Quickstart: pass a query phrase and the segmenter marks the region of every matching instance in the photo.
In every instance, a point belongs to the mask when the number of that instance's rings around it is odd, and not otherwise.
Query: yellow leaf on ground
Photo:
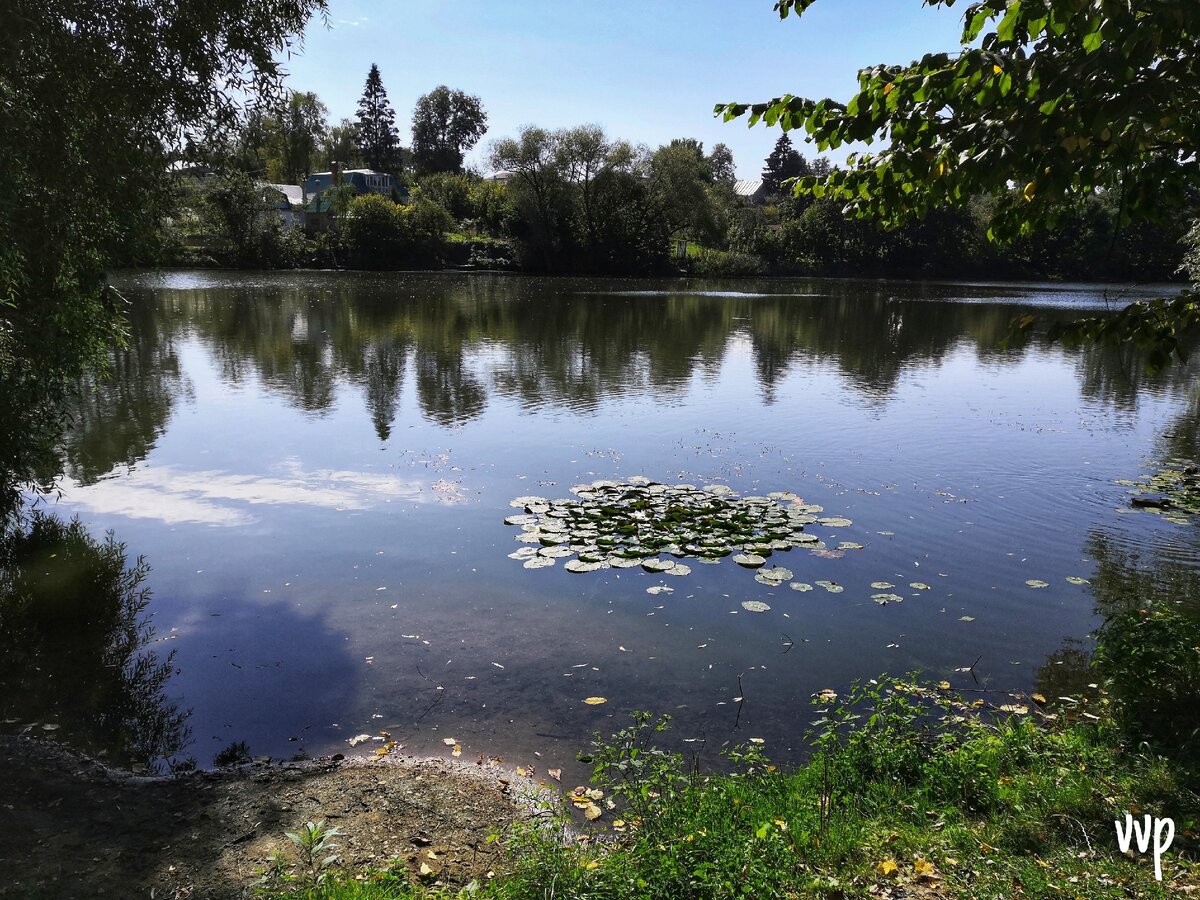
[[[894,877],[898,871],[898,866],[896,862],[893,858],[887,858],[879,863],[876,867],[876,872],[880,875],[886,877]]]
[[[552,768],[547,770],[549,776],[556,781],[561,781],[561,768]]]
[[[1035,692],[1031,696],[1034,701],[1039,704],[1045,704],[1047,701],[1045,696],[1040,693]]]
[[[598,819],[602,815],[602,811],[600,807],[594,803],[589,803],[584,809],[585,818],[591,821]]]
[[[448,746],[452,746],[458,743],[456,739],[452,737],[448,738],[444,738],[443,743]]]
[[[452,757],[460,757],[462,754],[462,749],[461,745],[456,744],[452,750]]]
[[[937,880],[939,877],[933,865],[925,859],[918,858],[913,864],[914,873],[919,880],[928,881]]]
[[[596,696],[585,698],[583,703],[590,705],[600,705],[608,702],[607,698]]]

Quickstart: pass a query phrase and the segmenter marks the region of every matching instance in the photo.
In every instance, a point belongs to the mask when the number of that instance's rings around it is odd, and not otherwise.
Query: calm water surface
[[[180,667],[169,691],[192,711],[193,751],[203,766],[230,741],[246,740],[255,754],[336,753],[352,735],[387,730],[411,751],[444,753],[443,738],[513,761],[567,767],[594,731],[614,731],[636,707],[671,713],[679,745],[711,751],[728,740],[763,737],[771,754],[789,759],[810,717],[810,695],[874,675],[918,670],[974,688],[955,668],[973,664],[983,686],[1030,691],[1096,625],[1093,590],[1066,577],[1094,578],[1098,553],[1110,546],[1193,561],[1194,543],[1187,528],[1124,509],[1128,495],[1115,479],[1134,477],[1163,455],[1190,402],[1190,370],[1148,379],[1134,356],[1033,343],[998,350],[1013,316],[1032,310],[1051,318],[1130,299],[1095,287],[807,281],[707,283],[537,280],[489,275],[248,274],[203,272],[126,278],[133,319],[131,350],[118,355],[116,377],[88,396],[64,448],[70,476],[56,509],[114,534],[151,563],[155,626]],[[809,531],[865,547],[831,559],[798,550],[774,556],[803,582],[837,581],[842,594],[767,587],[727,559],[677,579],[624,568],[573,576],[557,566],[529,571],[510,558],[518,529],[502,524],[514,496],[565,497],[576,482],[639,475],[666,482],[723,483],[746,495],[789,490],[854,525]],[[881,606],[871,600],[873,582],[891,582],[904,601]],[[739,604],[764,599],[771,611],[752,615]],[[746,697],[736,732],[734,697]]]

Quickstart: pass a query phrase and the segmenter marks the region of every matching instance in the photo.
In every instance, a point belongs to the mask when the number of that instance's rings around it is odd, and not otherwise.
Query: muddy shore
[[[538,801],[553,796],[535,782],[492,763],[464,763],[399,756],[331,758],[285,763],[263,763],[175,777],[141,777],[114,770],[53,743],[21,737],[0,737],[0,802],[8,828],[0,847],[0,897],[236,898],[246,896],[277,853],[294,862],[296,850],[284,834],[318,819],[344,833],[336,839],[340,867],[352,871],[401,865],[426,884],[461,885],[504,869],[502,845],[487,838],[517,819],[537,814]]]

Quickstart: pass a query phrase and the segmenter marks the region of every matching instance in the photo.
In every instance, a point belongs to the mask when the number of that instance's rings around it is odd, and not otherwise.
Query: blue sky
[[[329,28],[316,19],[308,27],[302,53],[286,63],[292,89],[317,92],[333,118],[352,117],[370,64],[378,63],[405,145],[414,102],[440,83],[480,96],[489,117],[489,131],[467,161],[486,171],[484,152],[489,140],[514,134],[522,123],[554,128],[590,123],[602,125],[609,135],[654,147],[675,137],[696,137],[708,147],[723,141],[733,150],[740,178],[757,177],[779,131],[713,118],[715,102],[767,100],[783,92],[844,99],[854,90],[857,69],[879,63],[906,63],[925,52],[956,49],[962,6],[952,10],[924,8],[918,0],[821,0],[802,16],[780,21],[769,0],[641,0],[508,0],[329,0]],[[811,158],[815,149],[796,143]],[[846,150],[830,155],[840,162]]]

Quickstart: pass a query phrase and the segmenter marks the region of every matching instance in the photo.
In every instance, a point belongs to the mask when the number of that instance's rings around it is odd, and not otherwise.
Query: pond
[[[1029,311],[1051,320],[1147,294],[1079,285],[1004,285],[795,280],[726,283],[558,280],[484,274],[174,273],[123,277],[132,317],[130,348],[115,355],[115,377],[85,396],[63,448],[68,474],[55,511],[80,517],[97,536],[108,529],[149,562],[155,630],[179,667],[167,691],[191,712],[192,751],[202,766],[234,740],[273,757],[350,751],[349,738],[386,731],[413,753],[480,755],[568,770],[593,732],[612,733],[634,708],[671,714],[676,745],[712,756],[723,743],[757,737],[775,758],[794,759],[817,693],[877,675],[917,670],[964,688],[1027,691],[1062,681],[1055,669],[1083,653],[1096,619],[1097,558],[1106,546],[1194,562],[1189,526],[1130,509],[1127,480],[1153,470],[1190,407],[1195,371],[1181,366],[1152,379],[1132,353],[1031,342],[1001,350],[1011,320]],[[824,546],[775,549],[765,567],[791,570],[779,582],[725,557],[678,571],[523,564],[545,541],[520,542],[514,498],[579,501],[572,486],[629,479],[771,499],[773,509],[821,507],[802,528]]]

